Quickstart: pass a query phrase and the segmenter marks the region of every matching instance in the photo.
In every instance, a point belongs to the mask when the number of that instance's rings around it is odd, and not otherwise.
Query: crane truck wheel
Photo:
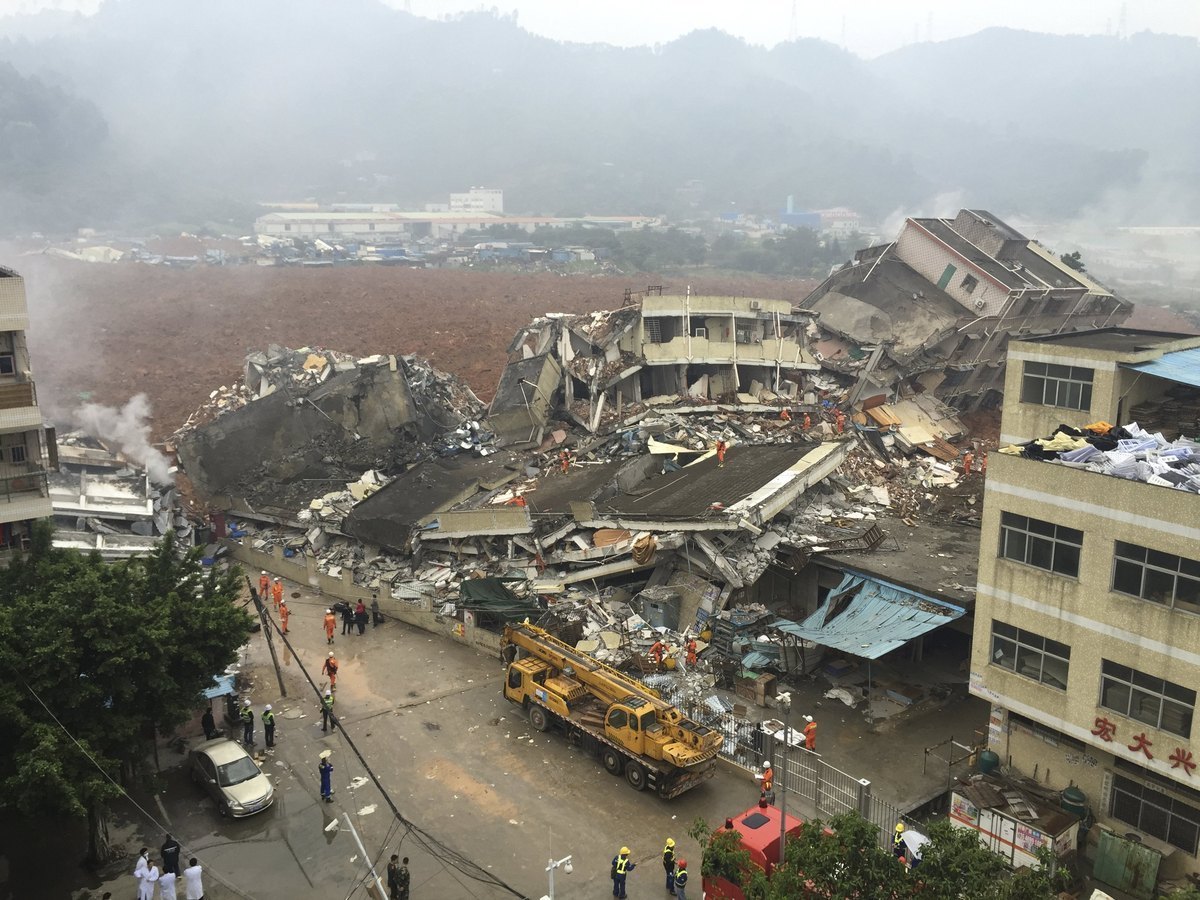
[[[613,749],[605,749],[602,754],[601,760],[604,767],[610,774],[619,776],[622,772],[622,761],[619,755]]]
[[[539,732],[544,732],[548,730],[550,726],[550,720],[546,710],[538,705],[530,705],[528,717],[531,725],[533,729]]]
[[[644,790],[646,786],[646,772],[643,766],[636,762],[630,761],[626,767],[625,772],[625,777],[631,787],[638,791]]]

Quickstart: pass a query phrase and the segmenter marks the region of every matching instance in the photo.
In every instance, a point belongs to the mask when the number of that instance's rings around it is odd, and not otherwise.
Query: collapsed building
[[[960,411],[998,406],[1002,394],[1007,343],[1012,339],[1116,326],[1132,314],[1132,305],[988,211],[963,209],[953,218],[907,218],[894,242],[859,250],[852,261],[835,272],[800,303],[800,309],[817,316],[821,332],[813,348],[823,367],[858,380],[859,397],[882,391],[902,398],[927,393]]]

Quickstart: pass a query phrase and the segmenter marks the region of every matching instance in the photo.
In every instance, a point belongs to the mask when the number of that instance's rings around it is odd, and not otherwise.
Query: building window
[[[26,461],[26,447],[22,445],[20,446],[13,446],[9,448],[9,454],[10,462],[14,464],[20,464]]]
[[[937,287],[942,290],[946,289],[958,268],[953,265],[948,263],[937,283]]]
[[[374,223],[370,223],[369,226],[369,230],[373,232],[376,230],[376,226]]]
[[[1066,690],[1070,655],[1070,646],[993,619],[992,636],[991,663],[1060,690]]]
[[[1094,370],[1089,368],[1025,361],[1022,386],[1021,402],[1086,411],[1090,409]]]
[[[1200,562],[1161,552],[1134,544],[1117,541],[1115,545],[1112,590],[1189,612],[1200,612]]]
[[[1196,692],[1168,681],[1107,660],[1102,661],[1102,671],[1100,705],[1108,709],[1156,728],[1186,737],[1190,737]]]
[[[1080,552],[1084,533],[1075,529],[1003,511],[1001,516],[1000,557],[1023,563],[1071,577],[1078,577]]]
[[[966,293],[970,294],[975,290],[979,282],[973,275],[967,274],[961,282],[960,286]]]
[[[0,353],[0,376],[9,376],[14,375],[16,371],[15,364],[15,356],[11,353]]]
[[[290,224],[285,224],[284,227],[285,232],[290,232],[292,229],[292,225]]]
[[[1139,782],[1114,773],[1111,801],[1110,815],[1153,837],[1170,844],[1194,856],[1200,848],[1200,809]]]

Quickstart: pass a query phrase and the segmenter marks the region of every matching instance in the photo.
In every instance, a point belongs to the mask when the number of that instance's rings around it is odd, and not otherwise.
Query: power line
[[[10,663],[9,668],[26,689],[76,747],[109,782],[149,821],[166,834],[171,834],[170,830],[157,820],[130,795],[121,784],[117,782],[74,736],[58,718],[34,689]],[[212,870],[206,865],[204,869],[205,873],[239,896],[250,900],[254,897],[228,881],[217,872]]]
[[[465,856],[446,845],[403,815],[349,734],[337,715],[331,712],[332,722],[367,773],[396,818],[405,826],[418,844],[446,866],[447,862],[465,876],[479,882],[496,887],[522,900],[532,900],[525,895]],[[262,618],[279,636],[293,656],[300,671],[320,701],[322,697],[321,691],[303,663],[288,637],[269,613],[255,590],[251,589]]]

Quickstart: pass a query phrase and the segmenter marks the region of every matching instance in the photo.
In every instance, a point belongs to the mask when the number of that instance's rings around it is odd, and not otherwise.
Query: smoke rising
[[[170,484],[173,480],[170,470],[170,463],[166,456],[151,446],[149,440],[151,407],[146,395],[141,393],[134,396],[120,409],[93,403],[84,404],[75,410],[73,415],[78,428],[91,436],[116,446],[120,452],[146,469],[152,481],[157,484]]]

